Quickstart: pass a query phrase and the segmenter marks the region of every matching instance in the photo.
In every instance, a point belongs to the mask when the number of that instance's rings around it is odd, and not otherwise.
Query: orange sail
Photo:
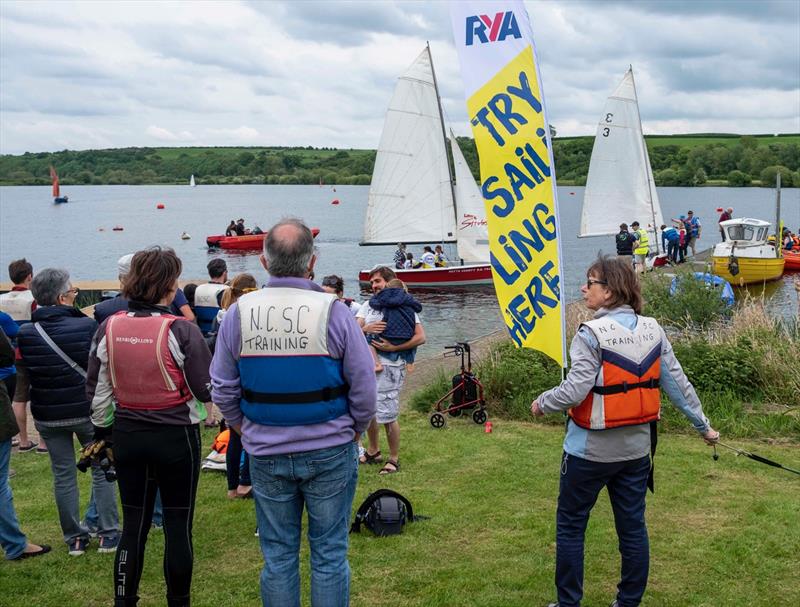
[[[51,165],[50,170],[50,174],[52,181],[52,194],[54,198],[60,197],[60,192],[59,181],[58,176],[54,168]]]

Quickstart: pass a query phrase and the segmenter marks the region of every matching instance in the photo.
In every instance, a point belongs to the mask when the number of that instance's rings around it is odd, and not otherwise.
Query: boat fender
[[[733,276],[737,276],[740,272],[737,258],[732,254],[729,258],[728,267],[729,272]]]

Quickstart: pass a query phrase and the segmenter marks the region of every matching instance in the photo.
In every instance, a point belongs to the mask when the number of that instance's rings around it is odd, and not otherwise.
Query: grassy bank
[[[402,416],[402,471],[390,478],[378,477],[375,466],[362,468],[356,503],[378,487],[391,487],[409,497],[418,513],[432,518],[408,526],[402,536],[376,539],[365,532],[351,540],[352,604],[356,607],[449,607],[453,606],[510,607],[545,604],[553,598],[554,520],[562,429],[495,420],[492,435],[467,420],[454,420],[446,430],[431,430],[425,416],[409,412]],[[796,546],[800,544],[800,484],[793,475],[723,453],[716,463],[698,437],[667,435],[660,440],[656,479],[657,493],[647,499],[652,558],[650,581],[643,606],[664,607],[746,605],[769,607],[800,604],[800,588],[796,583]],[[92,548],[83,558],[68,557],[60,537],[47,457],[30,454],[11,457],[17,476],[11,481],[22,525],[31,538],[55,545],[54,554],[20,563],[0,563],[0,587],[9,604],[61,607],[68,605],[95,607],[111,604],[113,555],[99,555]],[[224,477],[204,472],[199,488],[195,525],[194,606],[257,606],[261,556],[254,536],[253,502],[226,501]],[[613,597],[619,564],[612,516],[606,497],[600,496],[587,533],[586,606],[606,606]],[[164,605],[161,567],[163,536],[154,533],[148,546],[139,606],[154,607]],[[743,446],[772,459],[797,466],[797,448],[741,442]],[[306,602],[308,593],[307,545],[304,539],[302,554]],[[81,475],[83,504],[88,496],[87,477]],[[204,433],[204,450],[210,444],[212,434]]]
[[[748,300],[731,309],[725,307],[714,291],[708,291],[701,282],[682,277],[679,293],[669,294],[671,278],[658,274],[650,274],[644,279],[645,315],[655,316],[665,328],[682,367],[697,391],[707,415],[718,429],[728,436],[800,442],[800,373],[793,353],[800,351],[800,324],[769,317],[761,300]],[[530,421],[529,407],[532,399],[560,382],[562,372],[555,363],[537,351],[515,348],[508,340],[497,344],[474,369],[486,388],[486,399],[496,418]],[[411,396],[410,406],[418,412],[430,411],[432,404],[450,388],[450,375],[442,375]],[[664,399],[662,429],[669,431],[690,432],[681,414]],[[581,321],[589,317],[588,311],[580,304],[568,307],[567,330],[570,341]],[[563,421],[556,416],[547,416],[535,422],[544,425],[560,425]]]

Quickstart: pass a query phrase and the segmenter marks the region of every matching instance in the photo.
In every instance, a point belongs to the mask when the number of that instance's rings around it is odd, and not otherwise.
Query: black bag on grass
[[[383,537],[402,533],[403,527],[406,523],[415,520],[411,504],[408,499],[396,492],[389,489],[379,489],[368,496],[358,509],[349,533],[360,532],[362,523],[377,536]]]

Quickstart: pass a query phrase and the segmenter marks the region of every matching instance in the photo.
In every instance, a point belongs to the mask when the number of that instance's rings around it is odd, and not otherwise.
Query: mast
[[[636,102],[635,104],[637,117],[641,136],[640,138],[642,147],[643,160],[646,162],[645,167],[648,185],[648,193],[651,211],[651,215],[654,229],[654,239],[656,244],[657,254],[660,254],[660,248],[658,234],[658,230],[660,226],[656,225],[655,211],[653,206],[652,183],[650,176],[652,170],[650,166],[645,143],[638,103],[638,94],[636,90],[634,75],[632,69],[632,65],[629,65],[629,70],[631,74],[631,80],[633,85],[633,89]]]
[[[447,147],[448,143],[444,123],[441,101],[430,48],[429,41],[426,41],[426,49],[428,53],[433,81],[437,102],[437,106],[439,114],[442,139],[444,144],[445,156],[446,163],[448,168],[448,172],[450,184],[450,189],[453,202],[454,224],[456,231],[458,224],[458,215],[453,172],[447,152]],[[444,234],[442,234],[442,243],[444,243]],[[455,239],[457,240],[457,234],[454,234]]]
[[[781,257],[783,247],[780,223],[781,207],[781,174],[779,169],[776,176],[776,221],[775,225],[776,233],[776,248],[775,246],[776,253],[776,257]]]

